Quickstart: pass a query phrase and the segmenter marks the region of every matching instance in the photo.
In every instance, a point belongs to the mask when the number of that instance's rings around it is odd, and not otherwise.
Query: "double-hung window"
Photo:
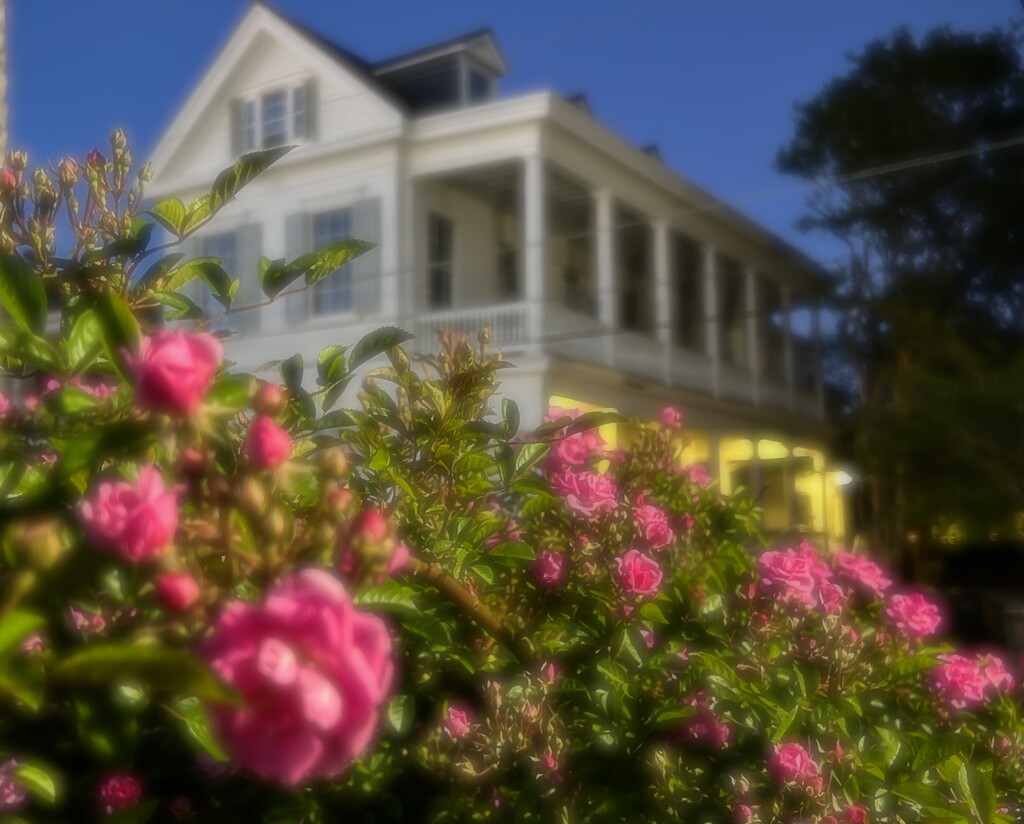
[[[284,90],[263,94],[261,115],[262,125],[262,148],[269,148],[285,144],[288,139],[287,94]]]
[[[237,153],[254,151],[260,148],[272,148],[292,142],[310,141],[315,139],[318,87],[317,78],[310,78],[301,83],[240,97],[232,101],[231,128],[232,150]]]
[[[351,264],[346,264],[330,274],[312,288],[312,315],[322,315],[354,311],[354,288]],[[334,242],[349,239],[352,235],[352,211],[347,207],[313,215],[311,220],[312,248],[318,250]]]
[[[452,297],[453,257],[453,224],[451,220],[440,215],[431,213],[428,217],[428,293],[429,305],[433,308],[443,308],[451,305]]]

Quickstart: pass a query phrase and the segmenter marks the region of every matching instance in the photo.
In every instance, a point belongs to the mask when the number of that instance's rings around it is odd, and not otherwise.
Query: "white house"
[[[595,119],[582,98],[565,99],[547,91],[506,97],[498,91],[507,63],[491,31],[481,31],[371,64],[261,2],[247,12],[154,150],[151,196],[189,199],[207,190],[215,174],[245,151],[282,144],[300,145],[245,190],[196,241],[191,251],[220,256],[241,277],[240,302],[259,300],[255,263],[260,255],[290,258],[349,235],[378,242],[379,247],[306,292],[236,317],[227,354],[247,369],[299,350],[310,364],[324,345],[349,342],[383,324],[409,328],[424,351],[435,348],[437,329],[460,329],[472,335],[489,325],[497,347],[519,368],[505,372],[502,391],[518,401],[526,427],[538,423],[551,401],[653,417],[667,403],[684,409],[691,443],[686,458],[708,463],[727,493],[739,485],[761,492],[768,530],[795,529],[839,540],[845,531],[841,499],[827,461],[816,306],[825,273],[801,253],[669,169],[652,150],[634,147]]]

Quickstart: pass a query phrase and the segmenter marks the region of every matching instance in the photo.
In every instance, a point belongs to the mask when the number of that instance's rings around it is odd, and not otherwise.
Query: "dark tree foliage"
[[[904,28],[850,56],[850,71],[828,83],[816,97],[797,106],[794,135],[777,157],[780,170],[816,183],[801,227],[835,236],[846,246],[845,260],[838,266],[832,304],[838,323],[834,344],[855,377],[855,399],[847,427],[851,448],[866,476],[866,514],[878,545],[898,555],[907,536],[916,533],[926,542],[953,523],[966,538],[1006,530],[1022,504],[1024,421],[1024,231],[1024,91],[1024,72],[1018,36],[1013,32],[959,33],[943,28],[916,39]]]

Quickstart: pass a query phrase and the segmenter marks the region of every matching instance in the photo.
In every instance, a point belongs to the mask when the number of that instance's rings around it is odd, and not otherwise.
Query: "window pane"
[[[218,258],[223,269],[233,278],[239,277],[238,266],[238,246],[236,233],[224,233],[202,239],[200,246],[200,256]],[[203,288],[201,304],[206,316],[214,316],[223,312],[224,308],[213,296],[209,289]],[[228,318],[224,317],[214,322],[208,328],[212,330],[228,328]]]
[[[491,81],[489,77],[478,71],[474,70],[470,70],[469,75],[469,84],[468,93],[470,102],[479,102],[487,100],[491,98]]]
[[[304,138],[306,135],[306,111],[305,88],[304,84],[292,89],[292,125],[293,137],[298,138]]]
[[[256,102],[253,100],[249,100],[244,103],[243,120],[244,146],[245,151],[254,151],[257,147],[257,133]]]
[[[432,213],[428,218],[428,294],[429,306],[438,308],[450,306],[452,294],[453,246],[453,225],[451,220]]]
[[[284,144],[287,140],[287,123],[286,119],[287,99],[285,92],[275,92],[262,96],[262,146],[267,148]]]
[[[314,315],[322,315],[353,310],[353,286],[351,265],[347,264],[329,275],[312,288],[312,310]],[[318,250],[331,243],[351,237],[351,209],[340,209],[314,215],[312,219],[312,242],[314,250]]]

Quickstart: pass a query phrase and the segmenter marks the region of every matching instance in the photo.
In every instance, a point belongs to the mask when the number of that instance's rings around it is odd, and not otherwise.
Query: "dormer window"
[[[289,143],[310,142],[316,138],[316,80],[310,79],[303,83],[287,88],[277,88],[258,94],[234,100],[232,104],[232,154],[237,155],[254,151],[259,148],[271,148]]]
[[[492,77],[474,68],[468,68],[468,87],[467,92],[468,98],[468,102],[473,103],[483,102],[489,100],[494,96],[493,91],[493,81]]]

